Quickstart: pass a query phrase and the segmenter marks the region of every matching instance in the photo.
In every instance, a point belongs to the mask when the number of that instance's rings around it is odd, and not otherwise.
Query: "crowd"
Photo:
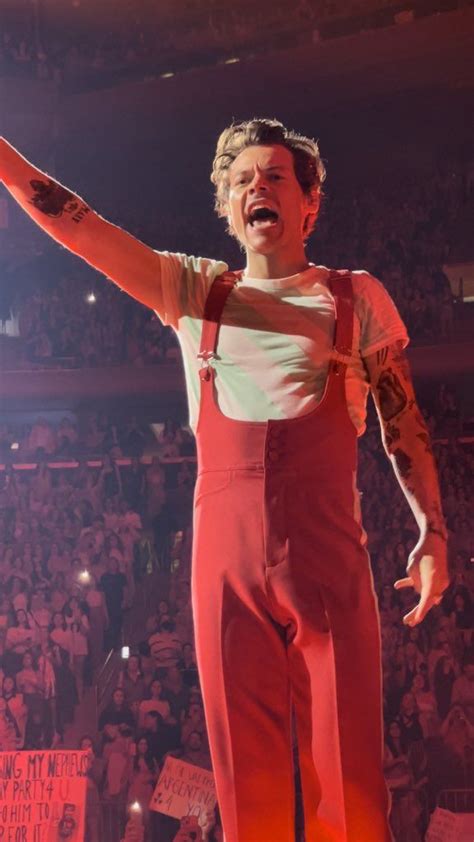
[[[37,749],[60,745],[87,684],[93,683],[108,650],[121,644],[121,629],[138,584],[160,569],[169,584],[166,590],[154,594],[132,651],[116,677],[110,699],[101,711],[96,729],[81,739],[80,746],[89,750],[88,803],[88,842],[119,838],[130,804],[140,803],[146,841],[173,842],[180,822],[148,809],[150,798],[167,754],[210,770],[209,751],[195,659],[189,582],[192,533],[192,494],[196,475],[189,433],[169,418],[152,439],[156,455],[150,460],[145,428],[134,419],[119,424],[99,414],[83,425],[65,417],[56,428],[43,418],[33,424],[22,445],[29,458],[39,462],[35,469],[10,468],[0,473],[0,750],[19,748]],[[386,778],[393,795],[392,822],[397,842],[420,842],[440,790],[468,787],[474,773],[474,613],[473,481],[474,453],[471,445],[459,441],[459,412],[454,391],[443,384],[424,411],[433,434],[445,436],[435,447],[448,526],[452,583],[440,606],[433,609],[421,627],[407,628],[400,622],[412,599],[408,591],[393,591],[393,581],[403,575],[409,551],[416,540],[416,527],[381,448],[377,431],[372,421],[362,442],[359,484],[381,616],[383,646]],[[59,457],[62,467],[51,467]],[[211,832],[218,839],[219,825]]]
[[[53,17],[43,13],[39,19],[32,6],[29,21],[23,10],[7,13],[0,44],[0,77],[12,75],[66,83],[77,80],[93,84],[105,79],[152,75],[191,63],[228,56],[232,53],[244,54],[280,45],[316,42],[321,36],[332,37],[331,23],[352,18],[356,31],[383,16],[383,24],[391,25],[396,14],[405,8],[394,0],[326,0],[317,3],[313,0],[301,0],[291,8],[286,0],[258,5],[246,2],[231,5],[219,3],[187,3],[178,15],[173,6],[148,9],[135,5],[121,10],[121,16],[100,33],[100,24],[96,20],[93,35],[85,17],[82,21],[79,11],[72,9],[68,21],[61,20],[60,30]],[[441,0],[429,2],[415,2],[423,15],[446,10]]]

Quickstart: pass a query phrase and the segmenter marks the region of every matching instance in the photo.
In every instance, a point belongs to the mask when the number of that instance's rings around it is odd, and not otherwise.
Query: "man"
[[[216,207],[246,254],[246,268],[231,274],[224,263],[151,250],[97,215],[79,198],[30,165],[4,140],[0,148],[0,177],[15,198],[41,227],[150,308],[178,332],[184,355],[191,423],[196,432],[199,464],[194,503],[193,590],[196,647],[218,797],[226,842],[288,842],[294,838],[294,802],[290,720],[292,706],[296,717],[307,842],[389,842],[387,793],[382,772],[382,729],[379,625],[369,561],[358,514],[356,485],[356,438],[364,429],[366,396],[370,386],[378,409],[384,445],[419,526],[421,536],[408,562],[407,576],[394,586],[414,588],[421,598],[404,619],[409,624],[420,623],[448,585],[445,530],[429,437],[416,403],[403,348],[409,339],[394,305],[380,283],[365,272],[338,272],[308,263],[304,245],[316,222],[325,172],[316,142],[288,131],[275,120],[254,120],[227,128],[219,139],[211,178],[216,188]]]

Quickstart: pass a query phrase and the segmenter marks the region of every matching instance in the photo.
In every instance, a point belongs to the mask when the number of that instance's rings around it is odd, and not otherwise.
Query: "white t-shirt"
[[[307,270],[287,278],[273,279],[243,278],[228,296],[222,316],[217,352],[219,359],[211,361],[217,373],[216,384],[218,405],[223,414],[235,420],[263,421],[296,417],[306,414],[319,402],[324,391],[333,339],[334,321],[334,300],[327,285],[329,268],[311,265]],[[229,269],[226,263],[208,259],[157,251],[161,258],[161,280],[157,313],[163,324],[173,326],[182,350],[187,389],[191,428],[195,431],[198,417],[200,386],[198,373],[201,363],[198,358],[205,301],[214,278]],[[381,283],[366,271],[355,271],[353,275],[355,310],[353,341],[353,357],[346,374],[346,393],[350,415],[359,435],[364,432],[369,384],[362,358],[398,340],[408,343],[407,331],[393,301]]]

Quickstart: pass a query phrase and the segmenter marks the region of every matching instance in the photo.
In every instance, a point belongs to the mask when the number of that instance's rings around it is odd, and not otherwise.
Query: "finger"
[[[399,589],[409,587],[414,587],[414,582],[412,578],[411,577],[407,577],[402,579],[395,581],[394,586],[394,588],[398,590]]]
[[[422,622],[433,605],[437,604],[441,601],[442,597],[432,595],[429,590],[425,593],[422,593],[419,603],[402,619],[405,625],[415,626]]]
[[[428,589],[423,589],[421,595],[419,603],[416,607],[415,616],[415,624],[422,622],[424,618],[434,603],[433,593]]]
[[[403,617],[403,621],[404,625],[412,626],[416,625],[415,617],[418,606],[415,606],[410,612]]]

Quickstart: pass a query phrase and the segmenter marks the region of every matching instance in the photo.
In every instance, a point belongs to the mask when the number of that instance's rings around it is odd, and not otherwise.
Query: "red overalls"
[[[219,803],[226,842],[294,842],[294,793],[291,739],[291,704],[295,709],[307,842],[388,842],[392,839],[387,820],[389,801],[382,770],[383,746],[379,620],[369,560],[358,515],[356,481],[357,436],[345,400],[345,369],[352,345],[353,299],[350,273],[331,272],[329,283],[336,305],[335,342],[324,397],[309,414],[291,419],[250,422],[228,419],[218,408],[214,384],[216,373],[208,361],[216,351],[221,313],[238,276],[229,272],[215,279],[206,302],[200,352],[202,357],[200,411],[197,428],[198,470],[195,494],[192,586],[197,655]]]

